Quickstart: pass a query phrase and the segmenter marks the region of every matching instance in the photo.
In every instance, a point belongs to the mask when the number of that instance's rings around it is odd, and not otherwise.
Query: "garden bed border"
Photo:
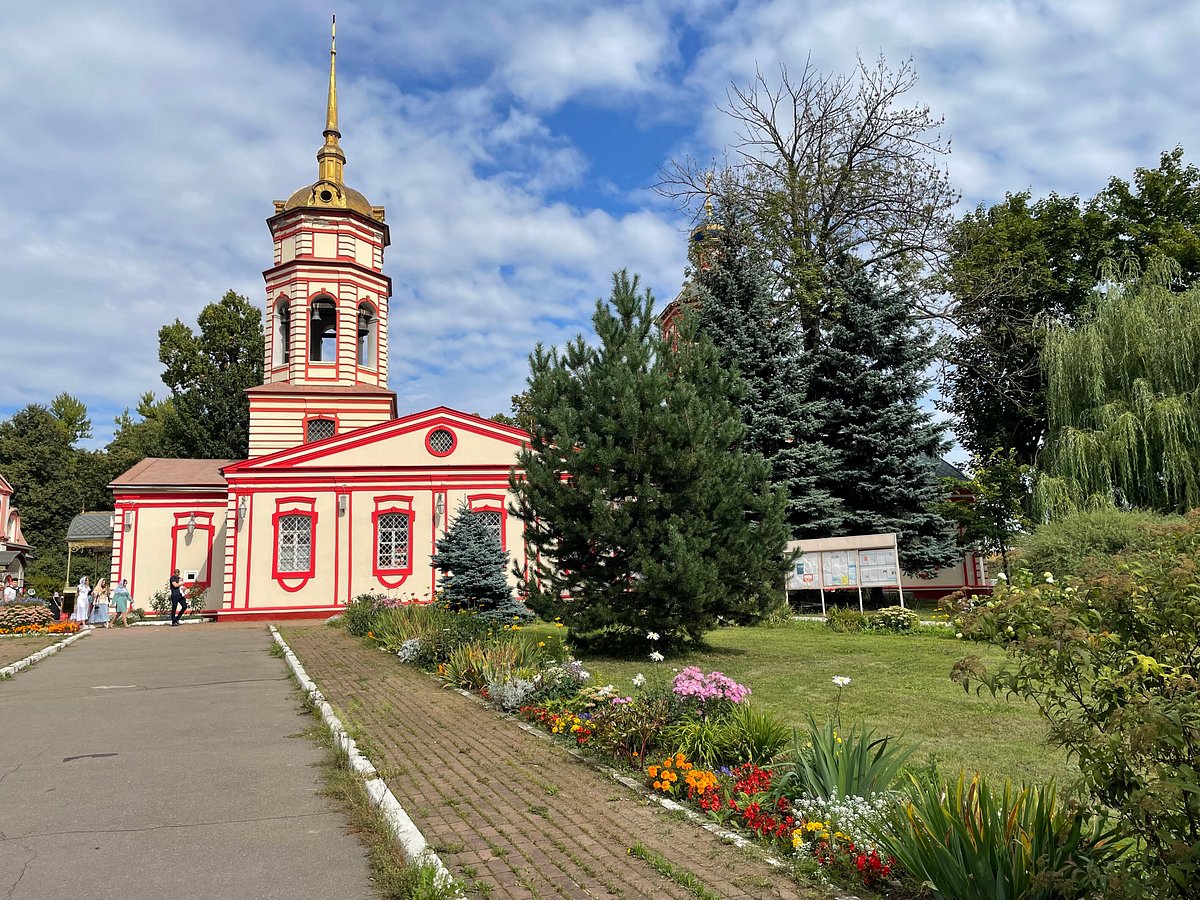
[[[29,656],[4,667],[0,668],[0,679],[5,679],[13,676],[18,672],[34,664],[66,647],[90,633],[89,629],[84,629],[40,650]]]
[[[438,854],[430,848],[425,837],[404,809],[371,762],[359,749],[332,708],[316,685],[307,674],[299,660],[273,624],[268,627],[276,644],[282,649],[284,658],[307,698],[319,712],[339,751],[344,754],[351,769],[361,781],[371,803],[383,816],[407,859],[414,864],[430,866],[435,869],[439,884],[455,887],[455,897],[464,896]]]

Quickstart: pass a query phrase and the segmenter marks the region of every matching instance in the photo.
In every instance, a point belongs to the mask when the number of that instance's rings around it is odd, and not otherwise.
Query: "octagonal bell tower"
[[[344,183],[345,154],[339,143],[335,31],[331,35],[330,67],[324,142],[317,153],[318,179],[275,204],[275,214],[267,220],[274,242],[274,264],[263,273],[266,283],[264,384],[250,389],[250,457],[256,457],[392,419],[396,416],[396,397],[387,387],[387,319],[391,282],[383,272],[383,254],[390,240],[383,207],[372,206],[364,195]]]

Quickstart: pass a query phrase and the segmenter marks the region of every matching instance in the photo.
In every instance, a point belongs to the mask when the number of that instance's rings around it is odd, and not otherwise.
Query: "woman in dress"
[[[74,606],[70,620],[78,623],[81,628],[87,626],[90,612],[90,587],[87,575],[81,577],[79,582]]]
[[[113,597],[116,616],[120,621],[123,627],[128,627],[128,613],[129,609],[132,604],[132,599],[128,589],[128,583],[127,579],[122,579],[113,591]]]
[[[94,588],[92,599],[92,611],[88,621],[92,626],[111,627],[109,620],[109,592],[107,581],[101,577]]]

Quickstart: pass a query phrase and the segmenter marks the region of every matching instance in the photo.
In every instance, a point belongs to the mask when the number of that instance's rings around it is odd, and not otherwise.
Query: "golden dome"
[[[369,217],[382,219],[382,212],[376,210],[362,193],[346,185],[330,181],[319,181],[311,185],[300,188],[283,204],[283,211],[299,208],[334,209],[349,209]]]

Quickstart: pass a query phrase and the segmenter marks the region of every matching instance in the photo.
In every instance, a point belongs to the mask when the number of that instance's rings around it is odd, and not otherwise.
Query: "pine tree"
[[[529,611],[515,600],[506,574],[509,553],[501,548],[498,538],[481,516],[471,511],[464,502],[459,508],[446,534],[436,541],[437,552],[431,557],[432,564],[440,571],[439,586],[446,601],[453,607],[472,610],[486,617],[510,620],[515,617],[529,618]]]
[[[839,503],[826,487],[838,463],[835,449],[819,441],[798,440],[798,436],[815,432],[827,400],[809,398],[810,368],[794,318],[782,309],[772,292],[773,276],[763,255],[756,251],[732,204],[723,204],[720,227],[704,229],[708,239],[693,259],[694,277],[686,291],[696,310],[698,329],[716,345],[722,364],[738,372],[746,388],[739,402],[746,431],[743,448],[761,454],[771,467],[771,481],[787,496],[787,524],[792,535],[830,532],[839,520]]]
[[[834,283],[840,294],[839,317],[823,329],[823,341],[811,354],[810,401],[818,401],[822,414],[814,432],[797,436],[837,450],[838,466],[823,478],[825,488],[841,502],[836,516],[812,525],[804,538],[843,534],[897,532],[901,567],[908,573],[931,572],[957,559],[951,527],[936,511],[946,494],[935,475],[936,461],[945,448],[943,430],[919,404],[930,383],[925,374],[933,358],[932,337],[927,329],[918,327],[905,293],[876,287],[855,259],[841,261]]]
[[[783,496],[770,487],[766,461],[741,449],[745,428],[731,397],[739,390],[736,376],[720,365],[712,343],[690,332],[667,342],[655,327],[651,292],[639,293],[637,277],[616,273],[610,301],[598,301],[593,320],[599,345],[591,346],[580,336],[561,351],[537,347],[532,356],[526,404],[533,427],[531,446],[523,450],[510,487],[517,499],[511,510],[524,521],[533,566],[530,605],[544,617],[561,616],[578,643],[637,651],[696,643],[722,618],[752,622],[779,604],[784,568]],[[661,644],[649,645],[646,632],[661,634]]]

